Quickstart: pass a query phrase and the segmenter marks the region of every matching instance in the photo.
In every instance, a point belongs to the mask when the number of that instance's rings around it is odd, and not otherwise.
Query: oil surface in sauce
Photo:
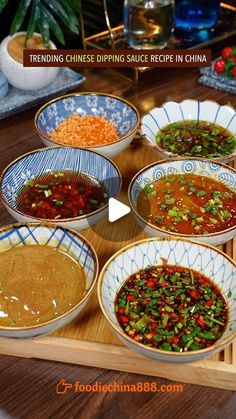
[[[54,219],[58,220],[66,218],[72,218],[85,215],[102,208],[108,202],[108,196],[100,183],[92,176],[83,173],[68,171],[63,172],[50,172],[30,181],[23,188],[19,194],[17,201],[17,208],[24,213],[37,218],[46,219]]]
[[[45,322],[61,315],[73,307],[82,299],[85,294],[86,286],[86,280],[85,273],[81,265],[68,255],[61,251],[45,245],[29,245],[13,248],[6,251],[0,252],[0,264],[1,268],[0,287],[0,326],[11,327],[19,327],[36,325]]]
[[[20,35],[13,37],[9,42],[7,46],[8,52],[13,59],[22,64],[23,64],[23,51],[25,48],[32,49],[46,49],[43,43],[42,38],[42,37],[37,35],[33,35],[29,40],[28,38],[26,45],[25,44],[25,35]]]
[[[151,184],[147,184],[138,196],[137,205],[138,213],[145,219],[156,226],[169,231],[184,234],[192,234],[192,235],[213,233],[230,228],[236,224],[236,193],[221,183],[211,178],[193,174],[186,175],[173,175],[165,176]]]

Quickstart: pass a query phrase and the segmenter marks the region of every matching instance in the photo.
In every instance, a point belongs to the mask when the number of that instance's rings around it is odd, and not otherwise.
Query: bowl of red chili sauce
[[[122,98],[110,94],[89,92],[83,92],[69,94],[52,100],[41,107],[35,117],[35,127],[41,139],[46,146],[52,146],[56,145],[87,148],[109,157],[119,154],[122,151],[131,143],[138,129],[140,122],[140,118],[139,113],[135,106]]]
[[[93,151],[77,148],[55,147],[36,150],[26,154],[13,161],[3,172],[0,182],[0,190],[2,202],[13,217],[18,221],[48,221],[78,230],[87,228],[103,219],[108,211],[108,199],[117,196],[121,187],[121,177],[118,169],[114,163],[107,158]]]
[[[203,359],[221,350],[236,337],[236,263],[221,251],[209,245],[180,238],[172,238],[150,238],[129,245],[119,251],[111,257],[104,267],[100,275],[98,285],[98,295],[101,308],[112,329],[127,346],[143,355],[157,360],[175,362],[190,362]]]
[[[136,220],[150,236],[160,236],[185,237],[214,245],[220,245],[233,238],[236,233],[236,170],[222,163],[200,158],[179,158],[156,162],[146,167],[136,174],[129,185],[129,200],[135,216]]]

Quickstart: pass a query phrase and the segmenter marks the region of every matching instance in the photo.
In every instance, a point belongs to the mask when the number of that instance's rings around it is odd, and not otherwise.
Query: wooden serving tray
[[[94,293],[87,307],[75,320],[62,329],[49,336],[27,340],[10,339],[0,338],[0,353],[4,354],[31,358],[31,357],[77,364],[162,377],[176,381],[196,384],[232,390],[236,390],[236,340],[222,352],[205,361],[186,364],[163,363],[146,358],[127,348],[117,339],[100,310],[96,293]],[[101,268],[109,257],[115,252],[129,243],[147,237],[136,224],[132,214],[112,224],[105,220],[94,228],[83,232],[96,249],[98,255]],[[157,153],[140,139],[136,139],[134,143],[114,160],[120,169],[124,179],[121,195],[123,202],[127,202],[127,188],[129,180],[136,172],[146,165],[159,159]],[[236,242],[231,241],[222,248],[232,257],[236,258]],[[104,231],[109,240],[102,238]],[[126,240],[132,235],[133,239]]]

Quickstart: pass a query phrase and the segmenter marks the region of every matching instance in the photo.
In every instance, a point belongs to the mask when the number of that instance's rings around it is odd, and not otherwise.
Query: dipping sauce
[[[221,183],[211,178],[192,174],[186,175],[175,175],[165,176],[151,184],[147,184],[138,196],[137,205],[137,211],[143,218],[152,224],[165,230],[178,233],[191,235],[204,234],[210,234],[224,230],[236,225],[236,193]]]
[[[82,266],[69,256],[62,252],[49,246],[37,245],[23,245],[0,253],[1,278],[0,279],[0,326],[11,327],[23,327],[35,325],[46,322],[59,316],[66,312],[73,307],[84,297],[86,289],[86,278]]]
[[[45,219],[58,219],[72,218],[88,214],[100,208],[106,204],[108,200],[107,194],[97,180],[85,174],[72,172],[65,172],[49,173],[29,182],[22,190],[19,195],[17,203],[18,210],[33,217]]]
[[[162,148],[172,153],[184,156],[195,156],[209,158],[223,157],[232,153],[236,147],[236,139],[230,131],[219,125],[204,121],[188,120],[171,123],[161,130],[161,131],[157,133],[156,138],[157,144]]]
[[[207,277],[191,269],[164,264],[160,266],[152,266],[138,272],[129,277],[118,293],[115,304],[115,310],[118,321],[125,333],[136,341],[150,347],[168,351],[183,352],[204,349],[210,346],[221,337],[227,324],[228,318],[228,306],[218,287]]]
[[[42,37],[38,35],[34,35],[30,38],[27,41],[26,46],[25,43],[25,35],[18,35],[14,37],[9,41],[7,46],[8,52],[13,59],[18,62],[22,64],[23,64],[23,50],[27,48],[28,49],[46,49],[43,43]]]
[[[50,136],[50,138],[60,144],[86,147],[87,146],[94,146],[103,145],[114,142],[119,140],[119,135],[115,125],[110,121],[103,117],[96,116],[90,115],[86,115],[81,117],[77,114],[73,114],[67,118],[58,125],[55,130]]]

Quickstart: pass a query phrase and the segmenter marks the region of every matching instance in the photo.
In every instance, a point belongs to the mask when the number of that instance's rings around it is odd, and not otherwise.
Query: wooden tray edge
[[[0,338],[0,354],[31,358],[36,358],[82,365],[141,374],[157,377],[166,378],[178,382],[190,383],[200,385],[236,391],[236,368],[232,365],[219,361],[203,361],[195,363],[181,364],[164,363],[156,361],[155,362],[136,353],[125,347],[121,346],[84,341],[78,341],[66,338],[48,337],[20,340],[15,340]]]

